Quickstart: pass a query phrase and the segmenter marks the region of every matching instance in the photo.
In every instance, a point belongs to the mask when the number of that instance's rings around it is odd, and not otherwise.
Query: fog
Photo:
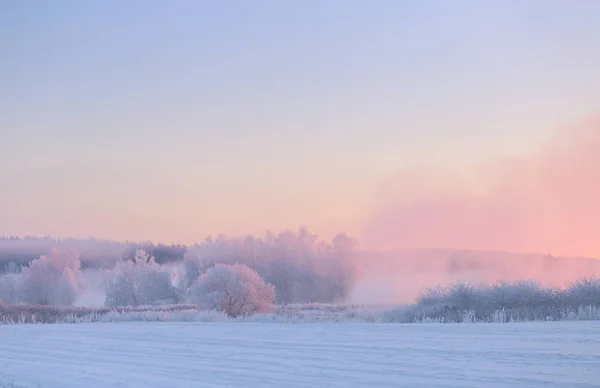
[[[537,253],[568,256],[596,256],[600,254],[598,239],[600,230],[600,115],[561,129],[550,142],[531,155],[511,160],[493,161],[479,168],[474,178],[467,180],[452,171],[424,167],[402,170],[382,182],[372,212],[367,219],[361,240],[365,245],[378,250],[401,249],[451,249],[496,250],[526,253]]]
[[[355,294],[358,300],[368,300],[370,293],[379,299],[381,292],[394,301],[411,300],[426,286],[458,281],[486,282],[491,283],[503,280],[534,279],[544,283],[561,285],[578,277],[600,274],[599,261],[582,259],[576,257],[599,257],[600,251],[600,116],[561,128],[551,142],[530,155],[510,160],[492,161],[478,169],[474,177],[468,179],[453,171],[425,166],[402,170],[380,182],[372,211],[367,218],[361,240],[363,245],[386,254],[372,254]]]

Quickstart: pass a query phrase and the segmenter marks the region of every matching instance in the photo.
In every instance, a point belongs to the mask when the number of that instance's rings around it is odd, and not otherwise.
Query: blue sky
[[[325,234],[335,229],[352,229],[369,201],[369,190],[385,175],[413,165],[435,165],[467,171],[489,160],[526,154],[540,147],[560,124],[596,113],[600,104],[600,2],[592,1],[328,1],[172,1],[55,1],[5,1],[0,6],[0,140],[0,177],[3,181],[0,234],[95,235],[101,237],[191,241],[209,233],[258,232],[265,229],[305,224]]]

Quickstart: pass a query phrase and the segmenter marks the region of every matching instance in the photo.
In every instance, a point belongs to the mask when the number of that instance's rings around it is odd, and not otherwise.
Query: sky
[[[600,224],[587,220],[569,226],[586,227],[588,236],[553,247],[547,240],[567,232],[560,228],[536,237],[514,226],[526,223],[528,231],[551,221],[566,226],[564,215],[541,219],[567,197],[554,198],[525,221],[502,219],[500,232],[496,218],[536,203],[550,185],[550,177],[534,191],[514,193],[521,207],[504,206],[507,197],[496,188],[508,176],[525,174],[508,185],[513,189],[541,177],[539,165],[552,166],[547,152],[581,126],[597,134],[600,103],[600,2],[591,0],[485,1],[259,1],[23,1],[7,0],[0,3],[0,235],[92,236],[113,239],[192,243],[207,235],[252,233],[305,226],[326,238],[341,230],[356,236],[367,246],[437,245],[600,254],[591,236],[600,234]],[[494,224],[494,234],[512,233],[508,238],[457,237],[450,241],[447,231],[457,229],[457,219],[472,226],[462,234]],[[493,192],[494,201],[469,219],[456,216],[478,200],[480,191]],[[431,193],[453,192],[445,217],[438,217],[439,200],[430,202]],[[557,161],[565,172],[551,182],[572,179],[573,157]],[[569,202],[598,207],[569,191]],[[432,186],[414,182],[414,174],[436,180]],[[440,226],[434,237],[427,238],[431,223]],[[593,166],[581,180],[598,177]],[[404,190],[419,186],[409,201]],[[447,188],[461,182],[460,194]],[[422,226],[408,234],[406,224]],[[589,186],[571,184],[589,193]]]

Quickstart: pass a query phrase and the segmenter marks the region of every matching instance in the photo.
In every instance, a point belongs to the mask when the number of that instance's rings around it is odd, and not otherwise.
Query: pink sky
[[[374,214],[367,219],[363,242],[368,246],[394,248],[452,248],[489,249],[600,257],[600,115],[563,128],[552,141],[530,155],[513,159],[493,161],[481,167],[475,178],[467,181],[449,171],[439,171],[427,168],[401,171],[384,181],[380,193],[380,202],[376,203]]]
[[[357,168],[357,175],[319,176],[319,170],[311,168],[309,174],[300,167],[270,183],[268,175],[256,175],[242,191],[235,191],[239,183],[204,188],[201,182],[194,182],[177,173],[160,182],[138,183],[139,195],[135,194],[137,188],[117,185],[111,190],[95,185],[91,177],[54,186],[50,180],[42,197],[38,190],[26,193],[18,199],[22,205],[3,209],[15,222],[3,226],[3,233],[67,236],[92,236],[116,239],[133,239],[191,243],[201,240],[208,234],[259,234],[268,229],[277,230],[304,225],[326,238],[342,230],[357,237],[362,247],[377,249],[418,248],[451,248],[490,249],[572,255],[599,256],[600,209],[600,120],[596,116],[562,126],[553,139],[530,153],[519,157],[490,158],[486,163],[472,165],[469,170],[448,167],[443,169],[433,165],[401,169],[392,174],[379,173],[369,176]],[[56,200],[66,193],[65,201]],[[113,178],[120,179],[118,169]]]

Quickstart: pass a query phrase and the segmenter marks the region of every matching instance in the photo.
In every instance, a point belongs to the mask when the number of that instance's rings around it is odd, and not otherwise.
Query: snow
[[[546,322],[506,324],[305,324],[164,322],[156,323],[110,323],[0,326],[0,384],[37,388],[178,387],[416,387],[512,387],[598,387],[600,383],[600,322]]]

